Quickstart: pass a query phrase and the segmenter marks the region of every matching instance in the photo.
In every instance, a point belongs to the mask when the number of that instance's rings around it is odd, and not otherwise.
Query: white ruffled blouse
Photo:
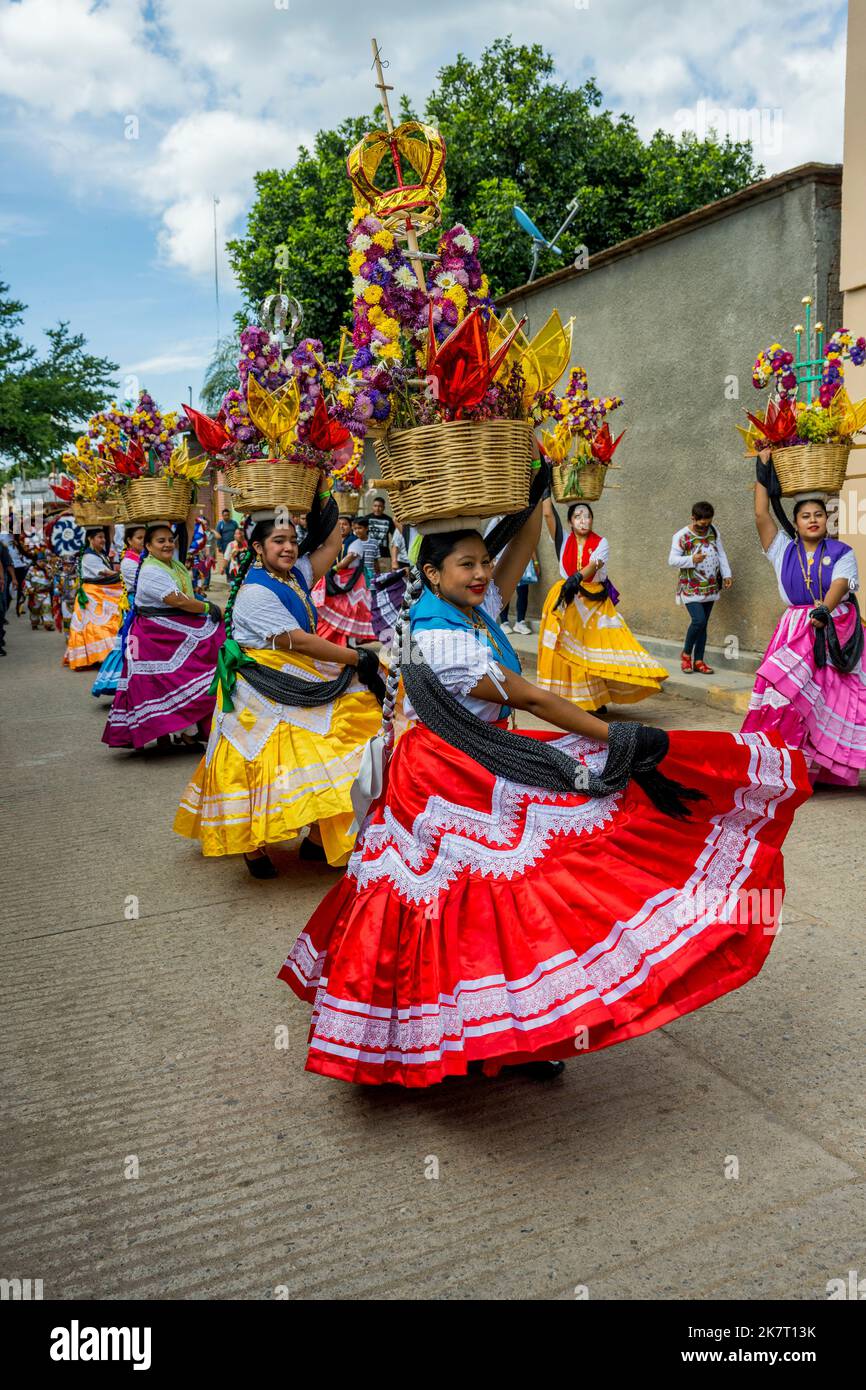
[[[412,640],[418,646],[424,659],[448,691],[464,708],[486,722],[497,722],[501,717],[503,704],[508,703],[504,685],[505,673],[488,641],[471,630],[436,629],[412,632]],[[469,693],[485,677],[489,677],[502,696],[502,703],[492,703],[472,697]],[[481,606],[481,610],[496,621],[502,608],[501,594],[495,584],[491,583]],[[407,719],[418,718],[407,697],[403,710]]]
[[[300,624],[275,594],[260,584],[244,583],[238,592],[232,614],[232,635],[242,648],[255,650],[268,648],[275,637],[300,628]],[[340,664],[324,661],[315,661],[315,666],[320,675],[330,680],[335,678],[341,670]],[[313,586],[314,578],[310,556],[303,556],[293,568],[300,571],[309,586]],[[294,668],[292,674],[304,679],[315,680],[313,674]]]

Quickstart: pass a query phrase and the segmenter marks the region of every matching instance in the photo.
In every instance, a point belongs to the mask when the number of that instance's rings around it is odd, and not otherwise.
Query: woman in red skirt
[[[632,722],[607,723],[521,678],[517,656],[496,620],[517,584],[538,539],[539,508],[494,564],[499,529],[486,538],[469,530],[425,536],[393,647],[383,737],[372,745],[364,779],[374,794],[344,878],[327,895],[290,952],[279,974],[313,1009],[307,1069],[352,1082],[424,1087],[474,1069],[494,1074],[506,1065],[542,1079],[557,1075],[564,1059],[639,1036],[719,997],[755,976],[771,947],[784,888],[781,847],[797,807],[810,795],[804,759],[772,734],[667,733]],[[401,669],[411,726],[392,749],[390,724]],[[527,710],[562,732],[510,731],[507,722],[513,710]]]

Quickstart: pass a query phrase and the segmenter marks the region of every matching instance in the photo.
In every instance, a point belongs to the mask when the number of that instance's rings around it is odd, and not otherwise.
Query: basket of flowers
[[[373,485],[388,492],[398,525],[434,523],[471,514],[478,517],[518,512],[527,505],[534,456],[533,427],[540,419],[536,402],[548,393],[566,367],[571,350],[571,326],[563,327],[556,313],[530,343],[511,313],[498,319],[478,257],[479,241],[460,223],[441,234],[425,278],[400,243],[430,228],[432,221],[389,218],[386,198],[353,177],[353,157],[363,152],[363,142],[349,158],[349,171],[359,196],[348,241],[350,270],[353,277],[353,358],[340,372],[336,395],[336,412],[351,430],[370,436],[381,473]],[[437,182],[426,189],[427,203],[437,203],[444,192],[443,162],[436,160]],[[436,132],[426,132],[435,145]]]
[[[305,339],[287,356],[279,339],[258,325],[250,325],[242,332],[238,387],[226,393],[216,419],[184,406],[200,444],[223,474],[238,511],[283,508],[291,512],[309,512],[324,474],[357,451],[349,430],[328,411],[326,381],[335,382],[318,339]]]
[[[179,419],[176,412],[161,413],[148,392],[142,392],[135,406],[123,409],[116,405],[94,416],[89,423],[89,435],[104,457],[110,485],[108,496],[114,508],[114,520],[142,525],[155,519],[176,522],[185,521],[194,497],[195,485],[204,473],[207,461],[190,458],[186,440],[179,432]]]
[[[333,496],[341,515],[354,516],[359,513],[364,483],[364,478],[359,466],[363,450],[363,440],[356,437],[352,441],[352,453],[345,463],[332,470]]]
[[[606,417],[623,403],[620,397],[593,398],[588,395],[588,378],[584,367],[578,366],[571,371],[566,391],[562,397],[552,396],[541,406],[553,419],[553,428],[543,432],[542,439],[552,466],[552,486],[555,499],[561,503],[577,500],[596,501],[601,497],[614,454],[625,432],[613,439]]]
[[[811,401],[797,399],[799,384],[793,354],[775,343],[759,354],[753,369],[753,385],[761,390],[773,381],[775,390],[764,412],[747,412],[750,427],[737,427],[745,441],[750,456],[769,448],[783,497],[793,497],[808,491],[838,493],[845,482],[850,449],[865,446],[854,443],[854,435],[866,427],[866,400],[852,402],[844,386],[844,359],[860,366],[866,359],[866,337],[855,339],[844,328],[833,334],[827,345],[818,394]]]
[[[115,505],[110,496],[110,479],[105,458],[93,444],[88,435],[82,435],[76,441],[75,450],[63,453],[63,465],[70,481],[63,487],[54,491],[62,500],[69,500],[75,521],[80,525],[86,527],[113,525],[117,519]]]

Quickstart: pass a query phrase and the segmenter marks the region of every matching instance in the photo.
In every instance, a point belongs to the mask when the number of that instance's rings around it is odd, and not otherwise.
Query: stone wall
[[[666,565],[671,535],[688,522],[693,501],[711,500],[734,572],[735,586],[722,598],[711,631],[711,644],[733,633],[744,650],[763,650],[781,608],[772,573],[759,548],[752,515],[753,465],[745,459],[734,425],[767,399],[750,384],[756,353],[776,339],[794,349],[792,326],[802,318],[801,297],[812,294],[816,315],[831,331],[842,325],[839,289],[840,170],[834,166],[803,166],[595,257],[591,249],[589,270],[560,272],[502,298],[519,315],[528,314],[531,333],[541,327],[555,306],[564,320],[575,315],[573,362],[586,366],[592,395],[620,394],[626,402],[610,421],[616,432],[627,427],[608,486],[595,508],[596,528],[611,540],[611,576],[623,595],[621,610],[635,632],[677,639],[684,629],[682,611],[674,605],[675,573]],[[545,533],[542,546],[543,583],[532,592],[530,616],[537,616],[541,598],[558,573],[553,547]]]

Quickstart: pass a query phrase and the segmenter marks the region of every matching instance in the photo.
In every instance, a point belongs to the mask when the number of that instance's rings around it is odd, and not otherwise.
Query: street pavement
[[[552,1086],[515,1078],[454,1080],[423,1094],[344,1085],[303,1071],[308,1011],[275,977],[282,959],[335,875],[284,855],[278,881],[256,883],[237,860],[206,861],[170,828],[192,761],[188,754],[114,753],[99,742],[107,707],[89,694],[93,676],[62,668],[63,640],[12,617],[0,675],[2,698],[3,971],[0,992],[3,1070],[0,1223],[0,1277],[42,1279],[45,1299],[181,1298],[826,1299],[828,1280],[866,1273],[866,1139],[863,1122],[865,936],[862,849],[866,838],[866,792],[820,791],[801,812],[786,845],[788,892],[781,930],[761,976],[731,996],[646,1037],[572,1062]],[[736,728],[738,716],[667,692],[639,707],[643,720],[669,727]]]

